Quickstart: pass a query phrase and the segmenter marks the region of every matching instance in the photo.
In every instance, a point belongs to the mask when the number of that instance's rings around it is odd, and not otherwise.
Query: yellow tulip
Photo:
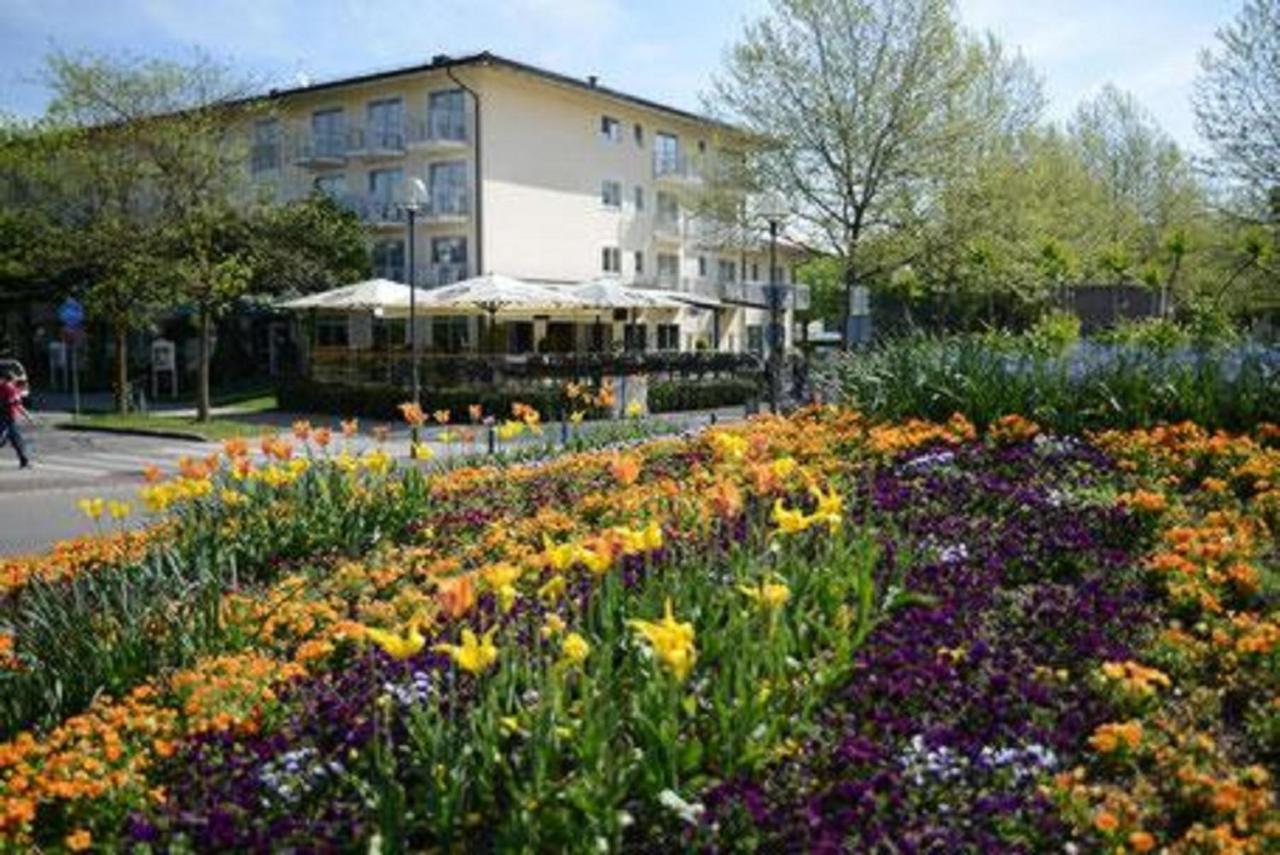
[[[798,533],[807,530],[814,520],[801,511],[784,508],[781,499],[775,499],[772,511],[772,519],[780,531],[786,534]]]
[[[628,621],[629,625],[643,636],[660,662],[679,680],[685,680],[696,662],[695,632],[691,623],[677,621],[673,614],[672,601],[668,598],[665,604],[665,613],[663,619],[657,622],[635,619]]]
[[[843,522],[844,503],[842,498],[832,487],[825,493],[815,486],[811,486],[810,491],[817,503],[817,507],[813,515],[814,520],[826,523],[833,532],[840,528]]]
[[[106,505],[105,500],[101,498],[83,498],[78,501],[76,506],[92,520],[96,521],[103,515]]]
[[[581,424],[585,417],[585,411],[573,411],[570,416],[570,422],[575,425]]]
[[[435,455],[435,453],[428,443],[410,443],[411,459],[424,461],[431,460]]]
[[[556,571],[563,571],[572,566],[577,557],[577,548],[573,543],[555,544],[544,534],[543,536],[544,556],[550,566]]]
[[[364,628],[364,634],[393,658],[399,660],[404,660],[416,654],[422,650],[425,644],[425,639],[419,628],[419,620],[413,620],[408,627],[408,633],[404,636],[371,627]]]
[[[129,516],[131,509],[131,505],[127,502],[115,500],[108,501],[108,511],[113,520],[121,520]]]
[[[613,565],[613,557],[607,546],[602,545],[596,549],[592,549],[582,546],[577,546],[574,551],[574,557],[577,562],[582,564],[591,572],[597,575],[601,575]]]
[[[438,644],[433,647],[435,651],[448,654],[459,668],[473,674],[478,674],[486,670],[496,662],[499,650],[491,641],[497,627],[493,627],[479,639],[470,629],[462,629],[462,641],[460,645]]]

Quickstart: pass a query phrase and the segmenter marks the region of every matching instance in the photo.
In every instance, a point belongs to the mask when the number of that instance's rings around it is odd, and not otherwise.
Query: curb
[[[172,439],[206,443],[213,441],[198,433],[176,430],[133,428],[65,422],[54,425],[57,430],[106,433],[121,435]]]

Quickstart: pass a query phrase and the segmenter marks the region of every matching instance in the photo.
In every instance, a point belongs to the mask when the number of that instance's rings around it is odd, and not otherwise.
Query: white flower
[[[705,810],[703,804],[686,802],[680,795],[668,788],[660,792],[658,798],[659,803],[673,812],[683,821],[690,824],[696,824],[700,816]]]

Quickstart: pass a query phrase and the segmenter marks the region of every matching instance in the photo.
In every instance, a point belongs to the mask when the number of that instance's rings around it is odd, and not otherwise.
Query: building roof
[[[456,57],[442,54],[434,56],[430,62],[397,67],[300,86],[271,89],[264,97],[277,99],[374,82],[421,73],[473,66],[487,66],[530,75],[554,83],[693,121],[711,124],[729,130],[734,130],[732,125],[710,117],[600,85],[594,76],[582,79],[494,54],[488,51]]]

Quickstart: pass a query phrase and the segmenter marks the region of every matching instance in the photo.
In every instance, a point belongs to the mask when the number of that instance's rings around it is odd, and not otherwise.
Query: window
[[[633,134],[635,142],[638,147],[643,147],[644,141],[644,133],[642,125],[639,123],[635,123],[633,130]]]
[[[465,317],[435,317],[432,321],[432,349],[437,352],[452,353],[459,353],[467,350],[469,335],[469,319]]]
[[[663,132],[655,133],[654,152],[655,175],[675,174],[679,171],[680,162],[679,141],[676,135]]]
[[[605,115],[601,117],[600,130],[601,138],[611,142],[620,142],[621,138],[621,123],[617,118]]]
[[[764,334],[763,325],[747,325],[746,329],[747,335],[747,348],[748,352],[758,354],[763,354],[764,350]]]
[[[657,257],[657,275],[660,280],[667,283],[673,284],[679,280],[679,259],[677,255],[669,253],[660,253]]]
[[[398,197],[398,194],[403,177],[403,170],[398,168],[372,170],[368,174],[368,187],[370,196],[381,203],[394,203]]]
[[[634,189],[634,204],[636,212],[643,211],[645,206],[644,201],[644,189],[640,186],[636,186]]]
[[[621,265],[620,260],[620,251],[618,247],[604,247],[602,250],[602,270],[607,273],[619,273]]]
[[[771,267],[771,276],[770,283],[786,284],[786,269],[780,266]]]
[[[622,186],[619,181],[605,180],[601,186],[601,199],[604,206],[612,208],[620,208],[622,200]]]
[[[280,134],[279,121],[275,119],[265,119],[255,122],[254,129],[254,137],[251,155],[251,169],[254,174],[276,169],[280,167]]]
[[[657,327],[657,333],[656,342],[658,350],[679,350],[680,328],[678,324],[659,324]]]
[[[634,251],[634,272],[638,275],[643,274],[644,270],[644,255],[643,251]]]
[[[344,114],[341,108],[313,112],[311,121],[313,154],[320,156],[337,156],[345,153],[345,127]]]
[[[630,351],[644,351],[647,346],[647,328],[645,324],[626,324],[624,327],[624,349]]]
[[[347,347],[349,342],[348,331],[348,319],[344,316],[337,317],[331,316],[318,316],[316,322],[316,343],[318,347]]]
[[[467,274],[467,238],[459,236],[432,237],[430,250],[432,267],[432,284],[442,285],[466,279]]]
[[[387,223],[396,221],[400,218],[401,212],[397,204],[404,171],[399,168],[371,170],[368,175],[369,205],[368,214],[376,222]]]
[[[367,124],[365,146],[370,149],[393,150],[402,149],[404,144],[403,131],[403,102],[398,98],[371,101],[367,107]]]
[[[469,210],[469,201],[467,183],[467,165],[465,161],[433,162],[429,168],[430,208],[432,214],[467,214]]]
[[[670,193],[659,191],[656,195],[656,226],[660,228],[673,229],[678,226],[679,214],[679,206],[676,196]]]
[[[736,281],[736,262],[722,259],[718,261],[718,273],[717,278],[720,283],[732,283]]]
[[[707,275],[708,266],[706,257],[700,255],[697,259],[697,264],[698,276],[705,278]]]
[[[345,176],[341,173],[317,176],[314,182],[314,186],[317,191],[335,200],[341,199],[346,193]]]
[[[758,262],[752,262],[751,267],[751,281],[755,282],[759,282],[759,266]]]
[[[403,240],[383,240],[375,243],[373,247],[373,259],[374,275],[379,278],[383,278],[402,282],[406,281],[405,277],[405,244]]]
[[[429,140],[465,141],[467,137],[464,93],[460,88],[430,93],[428,99],[428,110],[427,133]]]
[[[706,140],[698,140],[697,147],[699,154],[705,154],[706,150]]]

